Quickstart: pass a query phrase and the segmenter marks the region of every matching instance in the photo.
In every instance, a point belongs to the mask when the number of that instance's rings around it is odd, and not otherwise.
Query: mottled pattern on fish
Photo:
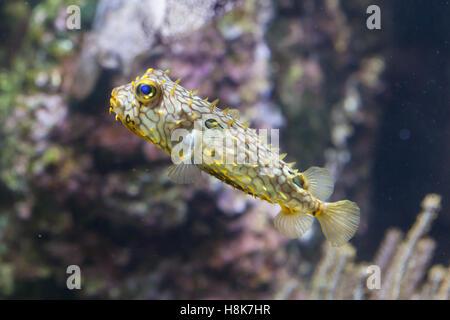
[[[200,162],[195,167],[244,192],[272,203],[280,204],[282,210],[275,220],[275,227],[285,235],[291,238],[300,237],[311,225],[314,217],[318,218],[326,237],[335,245],[340,245],[352,238],[359,222],[359,208],[352,202],[346,200],[334,203],[323,202],[333,192],[333,182],[327,170],[321,168],[313,167],[302,173],[293,168],[293,164],[288,164],[283,161],[284,155],[279,156],[277,150],[272,150],[248,124],[239,120],[235,111],[217,108],[218,100],[210,102],[197,96],[197,91],[187,90],[179,84],[180,80],[172,81],[169,77],[167,71],[148,69],[143,76],[128,84],[115,88],[112,92],[110,111],[114,111],[116,115],[128,129],[140,137],[156,145],[170,154],[180,141],[171,141],[174,130],[183,128],[190,134],[189,139],[200,144],[201,154],[217,159],[210,163]],[[234,159],[225,162],[227,149],[221,148],[222,144],[217,144],[214,139],[206,139],[203,133],[212,128],[221,139],[229,139],[232,143]],[[183,180],[191,180],[186,175],[187,169],[172,167],[169,175],[176,180],[179,174],[184,176]],[[230,145],[224,143],[223,147]]]

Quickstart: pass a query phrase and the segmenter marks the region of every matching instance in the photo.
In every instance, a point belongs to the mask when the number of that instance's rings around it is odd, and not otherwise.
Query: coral
[[[428,272],[428,279],[422,281],[432,257],[435,246],[435,241],[425,236],[428,231],[440,208],[441,196],[434,194],[428,194],[422,202],[422,212],[418,215],[415,223],[404,238],[399,230],[391,229],[387,232],[372,263],[366,262],[355,263],[355,250],[350,244],[337,249],[325,244],[323,250],[323,256],[317,267],[311,282],[309,299],[440,299],[444,300],[448,299],[449,287],[450,268],[445,268],[441,265],[432,266]],[[381,288],[369,288],[367,284],[369,266],[376,266],[380,269],[381,281]]]

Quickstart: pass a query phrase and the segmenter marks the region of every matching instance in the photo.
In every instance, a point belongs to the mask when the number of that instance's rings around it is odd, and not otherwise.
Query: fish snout
[[[116,113],[117,114],[122,114],[122,110],[120,101],[119,96],[118,97],[119,92],[117,88],[114,88],[111,93],[110,104],[110,112],[112,111]]]

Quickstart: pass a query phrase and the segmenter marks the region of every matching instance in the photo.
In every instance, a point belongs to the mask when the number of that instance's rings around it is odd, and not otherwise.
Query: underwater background
[[[450,193],[450,1],[300,0],[202,0],[22,1],[4,0],[0,2],[0,298],[137,299],[448,299],[450,284],[450,213],[447,205]],[[343,248],[328,247],[317,223],[304,238],[289,241],[275,230],[271,221],[280,208],[244,194],[211,178],[201,185],[175,185],[166,177],[171,158],[158,148],[130,133],[108,113],[111,88],[130,82],[149,68],[170,69],[172,79],[181,78],[183,87],[198,89],[200,97],[220,98],[220,105],[234,107],[255,128],[280,128],[280,147],[301,171],[313,165],[328,167],[337,182],[331,200],[350,199],[361,207],[361,224],[354,238]],[[381,14],[381,30],[367,29],[368,6],[378,4]],[[74,264],[81,269],[81,290],[67,288],[67,268]],[[371,264],[381,268],[381,289],[370,289],[366,282]],[[80,12],[80,28],[70,29],[66,23],[76,12],[67,9],[75,4]]]

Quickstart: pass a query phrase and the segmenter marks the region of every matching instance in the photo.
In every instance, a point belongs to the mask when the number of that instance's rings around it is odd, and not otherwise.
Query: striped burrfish
[[[237,110],[217,108],[218,100],[211,102],[198,96],[198,90],[188,90],[179,85],[180,79],[172,82],[167,71],[148,69],[143,76],[127,84],[114,88],[112,92],[110,112],[114,112],[116,116],[131,132],[164,150],[171,156],[174,164],[168,168],[168,175],[171,180],[180,183],[188,183],[196,181],[202,171],[241,191],[274,204],[279,204],[281,209],[274,219],[274,227],[287,238],[299,238],[311,227],[315,217],[319,222],[324,235],[332,245],[339,246],[347,242],[355,233],[359,224],[359,208],[356,203],[348,200],[333,202],[325,202],[333,192],[334,184],[330,174],[326,168],[312,167],[301,173],[294,168],[294,164],[285,163],[283,159],[285,155],[279,155],[278,150],[267,144],[267,138],[250,128],[248,123],[240,120]]]

